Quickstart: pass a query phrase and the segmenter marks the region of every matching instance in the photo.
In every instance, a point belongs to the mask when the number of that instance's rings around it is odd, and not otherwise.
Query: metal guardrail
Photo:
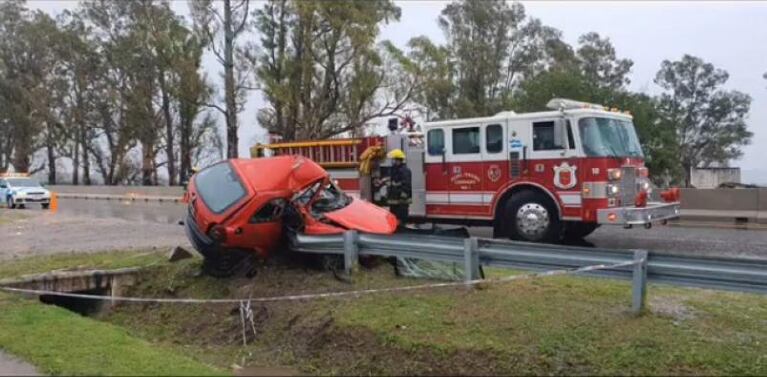
[[[633,265],[587,272],[591,275],[633,280],[634,311],[641,311],[644,301],[646,281],[696,287],[767,294],[767,260],[732,258],[715,258],[665,254],[640,250],[617,250],[531,243],[490,239],[401,234],[389,235],[375,235],[348,231],[342,235],[320,236],[296,235],[293,240],[293,249],[300,252],[313,253],[344,254],[346,272],[350,274],[359,255],[388,256],[460,263],[464,264],[466,281],[479,279],[479,265],[486,266],[540,271],[564,269],[575,269],[593,265],[612,265],[633,261]]]

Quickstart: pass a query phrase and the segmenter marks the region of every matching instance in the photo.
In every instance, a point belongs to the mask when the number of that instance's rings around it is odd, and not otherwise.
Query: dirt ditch
[[[96,314],[95,318],[122,326],[139,336],[155,342],[180,346],[187,350],[197,350],[197,357],[203,361],[224,367],[234,366],[236,375],[283,374],[425,374],[430,375],[459,374],[499,374],[496,354],[470,351],[450,352],[422,347],[403,348],[388,341],[385,337],[368,329],[347,325],[338,319],[339,309],[347,300],[306,300],[297,302],[252,303],[253,325],[243,329],[239,304],[211,304],[201,305],[146,303],[121,303],[104,313]],[[365,271],[354,285],[340,281],[330,272],[304,266],[264,265],[258,267],[254,278],[217,279],[199,274],[199,261],[193,260],[148,269],[141,272],[137,284],[124,292],[129,296],[172,298],[176,297],[231,298],[265,297],[412,284],[412,280],[395,278],[393,268],[385,262]]]

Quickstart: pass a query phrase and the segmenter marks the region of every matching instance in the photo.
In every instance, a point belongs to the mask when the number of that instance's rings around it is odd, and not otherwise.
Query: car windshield
[[[217,214],[221,213],[236,203],[245,196],[246,192],[238,176],[227,161],[205,169],[196,174],[194,180],[196,189],[204,204],[213,212]]]
[[[641,147],[632,122],[627,120],[608,118],[586,117],[588,118],[581,118],[578,123],[584,152],[588,157],[642,157],[643,155]]]
[[[322,190],[318,193],[317,198],[312,204],[312,212],[317,214],[335,211],[343,208],[350,204],[352,200],[349,196],[344,193],[334,184],[331,182],[325,185]]]
[[[34,188],[41,187],[40,183],[36,180],[28,178],[11,178],[6,180],[11,187],[24,188]]]
[[[334,211],[346,207],[353,200],[332,182],[325,183],[321,180],[312,184],[294,197],[293,202],[298,205],[305,206],[311,203],[311,210],[313,214],[318,215],[322,213]]]

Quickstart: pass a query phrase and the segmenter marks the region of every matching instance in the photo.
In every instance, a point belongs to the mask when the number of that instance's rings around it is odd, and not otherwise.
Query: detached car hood
[[[350,230],[357,230],[362,232],[380,234],[393,234],[397,228],[398,224],[396,217],[386,210],[366,201],[354,198],[349,205],[339,210],[325,213],[324,216],[328,219]]]

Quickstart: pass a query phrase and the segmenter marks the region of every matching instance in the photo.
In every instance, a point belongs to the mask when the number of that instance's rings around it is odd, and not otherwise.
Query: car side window
[[[564,142],[561,137],[557,137],[555,123],[554,121],[547,121],[543,122],[533,122],[533,150],[536,151],[559,150],[565,149]]]
[[[497,153],[502,151],[503,147],[503,134],[501,125],[495,124],[486,127],[486,152],[491,153]]]
[[[278,220],[282,217],[283,211],[287,202],[283,199],[275,199],[267,203],[256,212],[251,218],[249,222],[252,224],[274,222]]]
[[[466,128],[456,128],[452,130],[452,154],[472,154],[479,153],[480,151],[479,127],[468,127]]]
[[[428,154],[434,156],[443,155],[445,147],[444,132],[442,129],[433,129],[428,131],[427,135],[428,143]]]

